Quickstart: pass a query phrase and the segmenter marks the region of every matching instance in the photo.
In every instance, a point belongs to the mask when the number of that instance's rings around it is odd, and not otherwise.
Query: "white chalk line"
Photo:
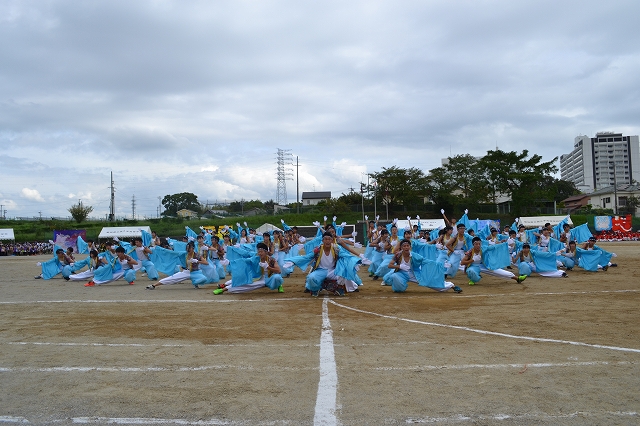
[[[170,368],[164,367],[90,367],[92,366],[64,367],[0,367],[0,373],[87,373],[91,372],[132,373],[163,372],[197,372],[211,370],[224,370],[231,369],[243,371],[280,371],[285,372],[290,371],[294,372],[319,370],[317,367],[294,367],[272,366],[257,367],[249,365],[213,365],[209,366],[181,367]]]
[[[196,299],[161,300],[145,299],[134,300],[128,299],[85,300],[79,299],[51,300],[17,301],[0,301],[0,305],[43,304],[85,303],[90,304],[113,303],[140,303],[151,304],[156,303],[160,304],[201,303],[205,304],[212,303],[234,303],[277,302],[288,302],[304,300],[314,303],[312,298],[305,296],[300,297],[278,298],[242,299],[237,298],[231,299],[225,299],[221,298],[213,299]],[[476,294],[470,295],[459,294],[452,296],[458,299],[465,298],[521,297],[529,298],[536,296],[565,296],[607,294],[628,293],[639,293],[640,289],[624,289],[622,290],[607,290],[556,292],[540,292],[532,293],[526,292],[510,293],[488,294]],[[367,295],[365,294],[357,300],[399,299],[397,300],[405,300],[409,298],[431,298],[439,293],[417,293],[400,296],[388,295],[390,296]]]
[[[179,367],[93,367],[89,366],[67,367],[0,367],[0,373],[88,373],[92,372],[137,373],[160,372],[197,372],[201,371],[233,369],[243,371],[275,371],[292,372],[313,371],[320,370],[320,367],[284,367],[280,366],[268,367],[258,367],[250,365],[216,365],[214,366]],[[560,368],[595,367],[635,366],[639,363],[627,361],[580,361],[573,362],[551,363],[514,363],[492,364],[456,364],[399,366],[384,366],[380,367],[359,365],[357,370],[380,371],[444,371],[448,370],[499,369],[523,369],[526,365],[527,369]],[[351,367],[347,366],[344,370],[351,371]],[[336,366],[336,370],[340,370],[340,368]]]
[[[640,349],[604,345],[592,344],[581,342],[547,338],[542,338],[527,336],[522,336],[467,327],[424,321],[410,319],[363,310],[351,307],[338,303],[330,299],[330,303],[343,308],[357,312],[389,319],[403,321],[411,323],[459,330],[481,334],[509,338],[513,339],[539,342],[565,344],[579,346],[635,353],[640,353]]]
[[[572,413],[562,414],[502,414],[469,416],[465,415],[459,415],[444,417],[407,418],[404,423],[418,424],[423,423],[454,423],[488,421],[521,420],[530,420],[543,421],[547,420],[581,418],[585,417],[596,418],[604,416],[627,417],[637,417],[639,413],[631,411],[629,412],[611,411],[595,412],[577,411]]]
[[[320,348],[319,352],[320,358],[319,369],[320,375],[314,415],[314,425],[337,425],[338,423],[336,416],[337,392],[337,385],[338,383],[332,332],[331,326],[328,314],[328,297],[323,298],[322,313],[322,331],[320,341]]]
[[[0,342],[0,345],[29,346],[29,345],[38,346],[85,347],[132,347],[169,348],[222,348],[245,347],[273,347],[298,348],[319,347],[320,343],[300,344],[151,344],[129,343],[94,343],[72,342],[17,342]],[[396,346],[419,345],[432,345],[437,343],[434,341],[418,341],[416,342],[396,342],[374,343],[340,344],[334,344],[334,347],[356,347],[379,346]]]

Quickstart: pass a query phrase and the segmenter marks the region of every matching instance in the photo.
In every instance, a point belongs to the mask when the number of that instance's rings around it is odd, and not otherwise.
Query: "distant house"
[[[561,201],[563,202],[568,213],[572,213],[571,212],[579,209],[589,204],[591,198],[590,194],[579,194],[567,198]]]
[[[177,216],[183,218],[198,218],[198,212],[193,211],[188,209],[182,209],[177,211]]]
[[[317,192],[302,192],[302,205],[317,205],[320,201],[327,200],[331,200],[331,191],[321,191]]]
[[[228,214],[229,213],[225,210],[213,209],[207,209],[202,215],[202,217],[207,218],[218,217],[227,216]]]
[[[636,184],[620,184],[615,189],[611,186],[597,190],[589,194],[590,200],[590,204],[595,208],[613,209],[616,214],[616,195],[617,197],[617,209],[619,210],[625,208],[627,199],[632,196],[636,198],[640,198],[640,184],[634,183]],[[638,209],[635,210],[634,216],[638,214]]]

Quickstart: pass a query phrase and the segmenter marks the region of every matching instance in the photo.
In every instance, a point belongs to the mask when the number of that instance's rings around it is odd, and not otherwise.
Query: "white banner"
[[[15,240],[14,231],[14,230],[10,228],[8,229],[0,229],[0,240]]]

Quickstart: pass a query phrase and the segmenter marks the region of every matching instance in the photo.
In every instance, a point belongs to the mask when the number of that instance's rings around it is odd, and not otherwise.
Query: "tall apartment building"
[[[614,185],[631,184],[632,180],[640,181],[640,144],[638,136],[624,136],[620,133],[608,132],[599,132],[592,138],[585,136],[576,136],[574,144],[574,149],[571,153],[560,156],[560,164],[561,178],[575,183],[578,189],[585,193],[590,193],[597,190],[609,187]]]

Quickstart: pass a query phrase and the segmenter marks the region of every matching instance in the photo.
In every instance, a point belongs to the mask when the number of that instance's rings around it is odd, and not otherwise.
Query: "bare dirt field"
[[[440,293],[414,285],[404,294],[396,294],[360,272],[365,284],[357,294],[313,298],[304,293],[304,274],[298,271],[285,281],[285,294],[262,289],[243,295],[212,295],[212,288],[196,290],[186,283],[145,291],[148,279],[140,276],[132,287],[121,281],[92,289],[58,277],[48,281],[32,279],[39,271],[35,264],[49,257],[0,257],[0,423],[31,424],[301,425],[322,424],[363,425],[423,424],[524,425],[532,424],[601,425],[640,425],[640,242],[600,244],[616,254],[619,267],[595,273],[575,269],[566,280],[532,276],[522,284],[485,276],[479,284],[469,287],[463,273],[452,280],[464,290],[463,294]]]

